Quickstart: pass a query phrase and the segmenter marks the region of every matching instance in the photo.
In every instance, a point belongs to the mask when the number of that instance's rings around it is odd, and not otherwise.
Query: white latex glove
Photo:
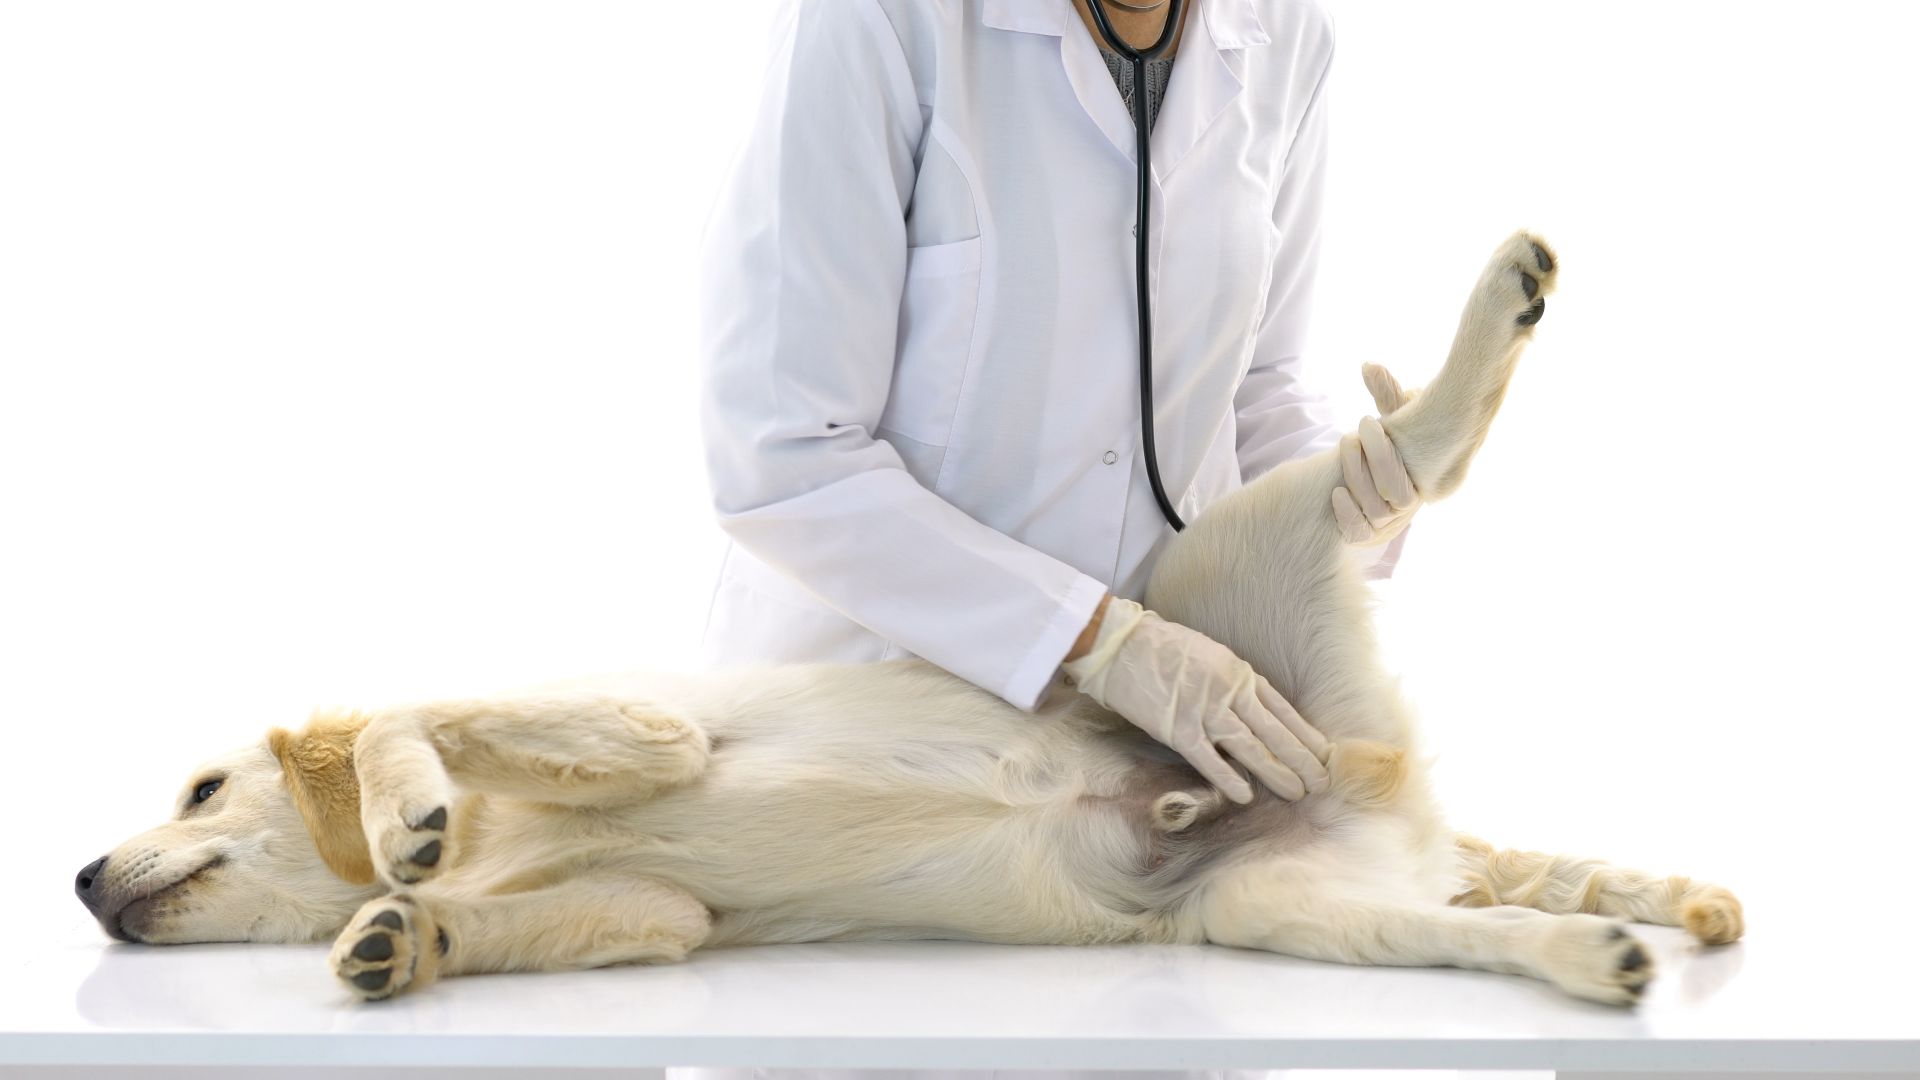
[[[1370,545],[1388,542],[1403,529],[1422,502],[1391,440],[1378,420],[1370,416],[1361,420],[1358,432],[1341,437],[1339,449],[1344,485],[1332,490],[1333,513],[1345,539],[1351,544]],[[1414,393],[1403,390],[1391,374],[1378,365],[1367,365],[1362,373],[1382,415],[1389,414],[1412,399]]]
[[[1132,600],[1110,597],[1094,643],[1086,655],[1062,666],[1078,689],[1180,754],[1207,780],[1238,804],[1252,801],[1253,791],[1247,780],[1220,756],[1223,750],[1282,798],[1297,799],[1326,787],[1329,744],[1263,677],[1225,646],[1196,631],[1165,620]]]

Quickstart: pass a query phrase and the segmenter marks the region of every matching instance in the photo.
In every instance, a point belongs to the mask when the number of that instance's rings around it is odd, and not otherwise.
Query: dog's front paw
[[[436,977],[440,960],[451,946],[448,938],[424,906],[407,894],[397,893],[368,902],[358,911],[335,943],[329,960],[333,970],[357,997],[367,1001],[382,1000],[408,989],[423,987]]]
[[[453,861],[449,820],[452,792],[443,785],[433,784],[368,800],[362,811],[373,863],[383,879],[395,888],[415,885],[434,877]]]
[[[1584,913],[1557,917],[1542,943],[1541,967],[1549,980],[1573,995],[1606,1004],[1636,1005],[1655,972],[1651,953],[1618,921]]]

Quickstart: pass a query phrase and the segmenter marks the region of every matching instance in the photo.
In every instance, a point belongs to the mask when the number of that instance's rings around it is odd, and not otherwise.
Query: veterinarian
[[[718,519],[730,539],[705,636],[713,663],[874,661],[918,655],[1026,710],[1065,680],[1171,746],[1237,802],[1254,794],[1228,758],[1283,797],[1296,798],[1324,782],[1325,739],[1228,648],[1139,607],[1156,557],[1172,535],[1143,470],[1136,359],[1132,94],[1147,93],[1151,140],[1150,280],[1159,472],[1184,521],[1274,465],[1342,442],[1329,408],[1300,378],[1322,203],[1331,25],[1314,3],[1288,0],[1188,0],[1170,54],[1149,64],[1146,88],[1100,39],[1085,0],[798,0],[783,13],[754,128],[708,225],[703,284],[704,436]],[[1343,444],[1346,479],[1332,506],[1351,541],[1373,546],[1373,575],[1388,573],[1417,497],[1386,436],[1371,419]],[[1106,0],[1113,25],[1131,46],[1152,44],[1167,22],[1166,0]]]
[[[1278,463],[1340,444],[1347,487],[1334,490],[1332,512],[1379,577],[1389,573],[1417,498],[1377,422],[1343,439],[1324,400],[1300,381],[1322,206],[1331,25],[1314,3],[1289,0],[1188,0],[1171,50],[1136,88],[1129,65],[1103,47],[1085,0],[795,0],[782,13],[754,127],[709,221],[702,282],[703,428],[717,515],[730,541],[705,632],[712,663],[855,662],[919,656],[1027,710],[1063,677],[1176,750],[1233,799],[1253,794],[1223,755],[1286,798],[1324,781],[1324,739],[1226,647],[1141,609],[1138,602],[1172,529],[1152,495],[1141,455],[1133,240],[1135,155],[1131,94],[1147,93],[1151,147],[1149,285],[1154,327],[1154,423],[1161,479],[1184,521]],[[1128,45],[1145,49],[1166,27],[1167,0],[1105,0],[1110,21]],[[743,1080],[748,1070],[676,1070],[674,1080]]]

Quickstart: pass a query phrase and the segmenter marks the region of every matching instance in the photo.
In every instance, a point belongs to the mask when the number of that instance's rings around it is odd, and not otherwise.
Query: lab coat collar
[[[1060,36],[1079,19],[1070,0],[983,0],[982,19],[986,26],[1011,31],[1056,36]],[[1193,0],[1217,50],[1239,49],[1270,43],[1270,38],[1259,19],[1252,0]]]
[[[1212,123],[1244,89],[1245,48],[1270,42],[1250,0],[1191,0],[1215,47],[1212,52],[1183,45],[1151,136],[1154,181],[1164,183]],[[1079,103],[1113,146],[1131,162],[1136,154],[1132,120],[1114,89],[1111,77],[1090,34],[1086,32],[1070,0],[982,0],[983,23],[998,29],[1059,37],[1062,62]]]

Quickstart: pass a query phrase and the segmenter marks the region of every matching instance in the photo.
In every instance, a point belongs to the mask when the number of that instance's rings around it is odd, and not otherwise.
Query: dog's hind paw
[[[1557,916],[1542,945],[1541,967],[1549,980],[1573,995],[1606,1004],[1636,1005],[1654,974],[1654,963],[1646,946],[1631,935],[1620,921],[1587,914]]]
[[[434,980],[441,959],[449,950],[451,941],[426,908],[408,894],[397,893],[368,902],[356,913],[333,947],[329,962],[334,972],[357,997],[365,1001],[383,1000],[410,988],[420,988]]]
[[[1547,295],[1556,289],[1559,260],[1543,238],[1521,230],[1512,236],[1495,252],[1481,278],[1468,310],[1468,319],[1489,338],[1517,338],[1527,335],[1544,315]]]
[[[1705,944],[1714,945],[1730,943],[1739,939],[1744,932],[1744,918],[1742,905],[1731,893],[1723,889],[1713,888],[1685,900],[1680,906],[1681,922],[1693,937]]]

